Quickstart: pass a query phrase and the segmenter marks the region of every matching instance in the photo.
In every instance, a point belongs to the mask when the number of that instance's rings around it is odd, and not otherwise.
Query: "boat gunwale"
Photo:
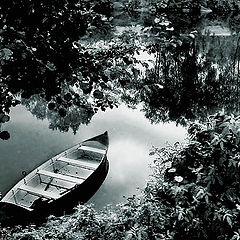
[[[70,153],[71,151],[76,149],[80,147],[84,143],[92,141],[96,141],[95,138],[105,134],[108,139],[108,135],[106,131],[105,133],[101,134],[89,139],[85,140],[70,147],[62,151],[56,155],[48,159],[44,162],[31,171],[24,177],[15,184],[4,196],[0,201],[0,203],[3,203],[12,204],[21,208],[23,208],[29,211],[34,211],[34,208],[32,208],[16,203],[12,201],[10,203],[9,199],[13,197],[14,198],[16,192],[18,192],[19,187],[34,178],[39,170],[44,168],[44,165],[48,165],[50,163],[55,161],[59,158],[63,156],[66,156],[66,153]],[[108,145],[109,144],[105,145],[106,149],[104,154],[102,153],[98,153],[102,155],[101,160],[99,161],[97,166],[95,170],[87,177],[83,183],[98,169],[101,164],[105,159],[108,151]],[[65,191],[60,197],[54,200],[48,201],[50,202],[55,201],[61,198],[67,194],[69,194],[67,193],[73,189],[71,188],[70,187],[69,191]],[[82,184],[78,184],[76,185],[80,185]]]

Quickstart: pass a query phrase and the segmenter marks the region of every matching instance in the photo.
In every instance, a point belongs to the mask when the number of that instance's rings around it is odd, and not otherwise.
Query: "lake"
[[[153,125],[147,120],[139,109],[134,110],[122,105],[120,107],[112,109],[108,109],[104,112],[99,112],[93,116],[92,121],[87,125],[81,125],[75,136],[71,131],[64,133],[48,129],[48,120],[39,120],[26,110],[25,106],[17,106],[11,110],[11,122],[4,124],[4,130],[8,130],[11,134],[11,138],[7,141],[2,141],[0,145],[0,173],[0,189],[3,194],[14,184],[22,178],[22,171],[28,172],[39,165],[50,157],[63,150],[81,141],[101,133],[107,130],[109,133],[110,143],[108,157],[110,164],[109,172],[105,181],[100,189],[89,202],[94,203],[98,209],[107,204],[115,204],[124,200],[123,196],[128,197],[139,192],[137,188],[143,188],[150,173],[149,165],[153,159],[149,155],[149,151],[152,146],[163,147],[167,142],[172,144],[178,141],[183,141],[186,133],[186,129],[173,123],[157,124]]]
[[[102,133],[108,130],[110,141],[108,156],[110,168],[107,178],[100,189],[89,202],[94,203],[99,209],[107,204],[116,204],[124,200],[124,198],[138,193],[144,186],[151,172],[149,166],[154,159],[148,155],[151,146],[162,147],[167,143],[183,142],[186,137],[186,121],[204,120],[209,114],[213,114],[223,109],[228,113],[239,114],[239,69],[240,65],[239,30],[236,16],[216,19],[211,15],[192,16],[181,13],[177,15],[155,15],[146,11],[130,16],[126,12],[116,11],[111,23],[106,34],[92,34],[91,30],[72,47],[81,49],[80,53],[65,51],[69,64],[59,60],[57,56],[53,57],[53,63],[47,62],[45,67],[37,58],[37,64],[20,74],[17,67],[12,77],[6,85],[1,85],[3,90],[3,103],[0,107],[3,112],[10,107],[10,121],[2,124],[0,131],[8,131],[11,136],[7,141],[0,141],[0,190],[3,194],[21,178],[23,170],[28,172],[59,152],[81,141]],[[81,60],[76,67],[74,74],[68,68],[76,59]],[[16,101],[7,95],[12,91],[14,97],[22,100],[22,105],[16,105]],[[25,63],[25,55],[20,62],[19,70]],[[22,76],[26,76],[16,82],[14,76]],[[38,54],[42,54],[37,48],[33,48]],[[12,53],[6,50],[6,57]],[[54,70],[58,65],[58,71]],[[137,108],[130,108],[126,105]]]

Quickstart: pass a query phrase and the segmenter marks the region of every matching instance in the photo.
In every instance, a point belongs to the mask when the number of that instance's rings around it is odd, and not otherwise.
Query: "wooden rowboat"
[[[109,142],[107,132],[82,142],[64,151],[48,160],[28,174],[13,187],[7,193],[0,201],[1,213],[5,212],[5,218],[9,220],[17,219],[17,216],[21,215],[21,222],[24,222],[23,214],[27,215],[26,218],[31,219],[36,218],[45,217],[51,214],[59,215],[71,211],[76,204],[88,201],[101,185],[107,175],[108,169],[108,165],[107,154]]]

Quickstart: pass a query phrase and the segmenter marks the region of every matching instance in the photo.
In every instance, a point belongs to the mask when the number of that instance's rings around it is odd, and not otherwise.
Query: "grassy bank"
[[[39,227],[33,225],[26,228],[19,227],[13,228],[1,228],[0,239],[113,239],[179,239],[240,239],[239,225],[240,221],[240,174],[239,170],[240,164],[240,119],[228,116],[219,115],[210,118],[203,124],[192,124],[188,126],[189,141],[183,146],[177,143],[173,146],[168,146],[162,149],[154,148],[150,154],[155,157],[155,164],[153,168],[153,175],[140,196],[129,197],[126,202],[114,207],[108,206],[101,212],[95,210],[93,206],[88,205],[76,207],[76,212],[72,215],[60,217],[50,217],[47,223]]]

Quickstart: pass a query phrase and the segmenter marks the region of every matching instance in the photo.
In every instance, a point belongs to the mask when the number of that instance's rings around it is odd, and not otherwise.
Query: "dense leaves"
[[[62,118],[66,117],[69,109],[69,104],[73,104],[78,107],[83,102],[71,92],[66,93],[62,89],[64,84],[72,87],[86,84],[89,87],[83,87],[83,94],[90,94],[93,88],[98,88],[95,84],[99,80],[94,76],[89,77],[90,73],[99,71],[89,57],[83,46],[78,45],[78,41],[82,36],[87,34],[92,26],[100,31],[106,30],[109,24],[108,19],[103,14],[111,14],[112,8],[112,4],[109,0],[97,1],[85,1],[67,0],[57,1],[53,0],[46,3],[45,1],[16,1],[10,2],[5,0],[1,2],[0,11],[1,22],[0,25],[0,114],[8,114],[11,107],[19,104],[21,99],[30,99],[33,95],[38,94],[44,99],[49,102],[49,110],[56,110]],[[64,94],[63,101],[54,102],[54,101]],[[98,100],[103,94],[99,89]]]
[[[213,68],[214,60],[211,48],[207,53],[204,49],[198,49],[199,40],[196,31],[189,32],[189,28],[196,29],[200,14],[192,16],[182,13],[182,9],[198,9],[201,4],[211,4],[206,2],[192,1],[121,1],[121,4],[127,7],[128,11],[137,11],[140,7],[145,11],[139,23],[145,27],[140,36],[134,29],[119,33],[113,31],[113,5],[111,0],[91,1],[63,0],[59,2],[53,0],[45,4],[41,1],[15,1],[11,4],[4,0],[0,8],[1,23],[0,24],[0,112],[8,115],[11,107],[20,103],[21,97],[24,103],[37,93],[48,105],[48,110],[55,112],[50,116],[57,116],[64,118],[71,114],[71,109],[85,106],[95,112],[116,106],[123,100],[128,105],[134,107],[142,101],[146,117],[153,122],[174,120],[184,125],[186,119],[194,119],[210,114],[212,109],[219,109],[224,105],[231,111],[237,108],[236,99],[238,95],[237,81],[238,73],[234,68],[234,64],[222,68],[220,78],[216,79],[218,70]],[[147,61],[137,60],[136,55],[140,49],[157,58],[152,69]],[[233,60],[220,51],[219,56],[225,55],[220,60],[227,64],[238,61],[239,49],[231,48],[235,51]],[[177,10],[179,14],[166,15],[161,13],[160,8]],[[216,49],[231,49],[220,44]],[[35,115],[44,116],[44,114],[38,114],[35,110]],[[158,11],[152,11],[155,7]],[[58,122],[67,122],[63,120]]]
[[[9,1],[3,1],[0,8],[1,22],[0,28],[1,52],[1,80],[7,83],[8,90],[12,93],[23,92],[23,97],[28,97],[35,93],[41,93],[43,90],[47,97],[59,93],[60,82],[68,81],[72,81],[72,75],[82,63],[81,58],[81,49],[77,49],[73,43],[85,34],[87,29],[94,21],[98,14],[90,11],[90,7],[92,8],[97,7],[92,4],[89,8],[78,1],[73,0],[71,1],[63,0],[65,1],[50,1],[47,3],[40,1],[15,1],[10,4]]]
[[[212,9],[213,9],[213,11],[218,13],[219,14],[224,14],[228,13],[232,11],[239,11],[240,9],[240,3],[239,1],[221,0],[206,0],[206,5]]]
[[[158,172],[164,172],[164,176],[154,187],[154,196],[159,199],[159,204],[164,204],[171,213],[171,217],[168,221],[173,224],[172,232],[175,239],[234,239],[238,231],[239,223],[239,205],[240,201],[239,188],[239,158],[240,150],[239,145],[240,137],[239,133],[240,127],[240,123],[239,118],[235,118],[230,116],[218,115],[210,118],[205,124],[192,124],[188,130],[190,138],[189,144],[183,148],[166,149],[156,150],[160,157],[158,162],[159,166]]]
[[[203,6],[205,9],[206,7],[212,9],[214,12],[222,14],[224,13],[228,13],[232,11],[239,11],[240,7],[240,5],[239,1],[225,0],[202,0],[204,1],[198,0],[159,0],[155,1],[151,1],[158,11],[163,11],[167,12],[168,11],[179,12],[181,11],[186,13],[199,12]]]
[[[40,1],[34,1],[30,2],[26,1],[16,1],[10,4],[7,0],[1,3],[1,13],[2,19],[0,28],[2,29],[1,34],[1,45],[9,51],[5,52],[5,61],[1,68],[1,75],[2,79],[8,78],[8,87],[11,92],[17,92],[24,89],[28,94],[39,93],[43,87],[52,87],[51,91],[58,91],[57,88],[59,81],[67,80],[72,72],[79,62],[79,55],[77,50],[72,46],[73,42],[79,39],[86,31],[88,22],[87,16],[82,14],[82,8],[78,5],[78,1],[64,1],[60,3],[53,1],[44,4]],[[31,88],[31,93],[28,92]]]

